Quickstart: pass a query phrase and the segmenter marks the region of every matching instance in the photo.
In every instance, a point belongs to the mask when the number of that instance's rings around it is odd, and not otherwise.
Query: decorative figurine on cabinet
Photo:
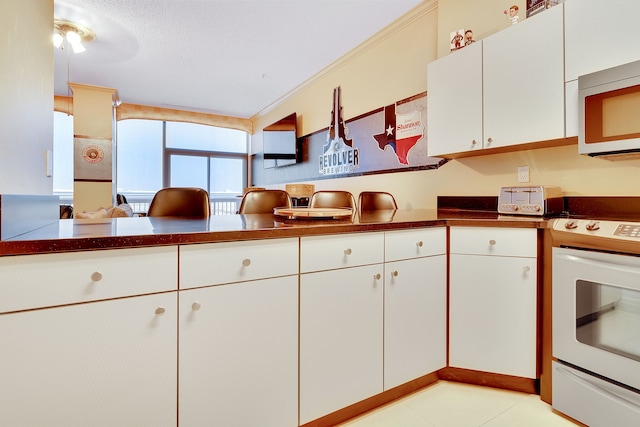
[[[512,5],[509,9],[509,11],[505,10],[504,9],[503,14],[508,15],[507,18],[510,19],[512,25],[516,24],[519,22],[519,18],[518,13],[519,7],[516,5]]]
[[[475,41],[473,38],[473,31],[469,29],[465,31],[465,46],[467,46],[475,42]]]
[[[462,41],[463,43],[464,38],[463,34],[465,33],[464,29],[461,29],[450,33],[451,40],[450,45],[450,50],[453,51],[457,50],[463,47]]]

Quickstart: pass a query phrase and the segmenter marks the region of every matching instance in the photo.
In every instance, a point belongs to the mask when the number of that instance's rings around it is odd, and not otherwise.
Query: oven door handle
[[[604,388],[573,372],[568,370],[561,366],[557,365],[555,367],[557,372],[566,376],[574,381],[591,390],[612,400],[617,401],[621,404],[635,411],[640,411],[640,405],[618,394]]]
[[[625,272],[637,275],[640,275],[640,267],[636,267],[631,265],[621,263],[605,262],[589,258],[584,258],[579,256],[566,254],[560,254],[556,257],[572,262],[574,262],[589,266],[595,266],[599,268],[610,270],[618,272]]]

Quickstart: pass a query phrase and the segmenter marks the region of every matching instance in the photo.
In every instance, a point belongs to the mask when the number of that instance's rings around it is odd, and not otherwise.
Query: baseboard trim
[[[442,380],[472,384],[534,394],[539,394],[539,380],[458,368],[446,367],[439,370],[381,393],[304,424],[299,427],[330,427],[344,422],[389,403]]]
[[[428,386],[438,381],[438,374],[434,372],[391,389],[346,407],[305,424],[300,427],[331,427],[377,408]]]

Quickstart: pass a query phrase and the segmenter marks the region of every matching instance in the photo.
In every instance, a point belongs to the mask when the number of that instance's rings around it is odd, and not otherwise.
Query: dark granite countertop
[[[546,228],[551,217],[500,215],[496,212],[497,197],[438,197],[438,209],[417,209],[358,213],[345,219],[288,219],[268,214],[230,215],[215,215],[206,220],[193,220],[141,217],[91,220],[58,220],[39,225],[22,233],[0,241],[0,256],[11,255],[80,251],[100,249],[185,244],[260,239],[389,230],[449,225],[458,226]],[[632,218],[637,221],[640,217],[640,197],[565,197],[565,210],[561,215],[565,217]]]
[[[230,215],[216,215],[206,220],[193,220],[143,217],[90,220],[66,219],[60,220],[0,242],[0,255],[10,255],[76,251],[115,248],[168,245],[259,239],[388,230],[449,225],[522,227],[539,228],[546,226],[546,219],[539,217],[502,216],[494,212],[449,209],[437,210],[417,210],[378,211],[367,213],[357,213],[352,217],[344,219],[287,219],[268,214]]]

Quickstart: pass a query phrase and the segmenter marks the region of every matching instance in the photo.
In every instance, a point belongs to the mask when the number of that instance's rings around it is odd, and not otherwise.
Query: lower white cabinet
[[[289,276],[180,291],[179,352],[179,426],[265,426],[284,427],[298,425],[298,276]]]
[[[451,227],[450,241],[449,366],[535,379],[537,372],[536,335],[537,304],[536,243],[536,229]]]
[[[385,264],[384,327],[384,389],[387,390],[435,371],[446,366],[446,323],[447,307],[446,284],[446,254],[436,256],[391,262]]]
[[[382,263],[356,267],[304,274],[300,275],[300,425],[379,393],[383,392],[383,294],[384,284]]]
[[[16,427],[49,426],[81,427],[92,426],[175,426],[177,414],[176,390],[177,384],[177,292],[166,293],[0,315],[1,358],[0,369],[0,425]]]

